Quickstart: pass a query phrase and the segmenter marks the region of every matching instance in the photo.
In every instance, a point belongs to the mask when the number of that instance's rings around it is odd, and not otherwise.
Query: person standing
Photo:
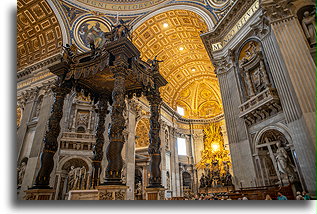
[[[304,199],[305,200],[311,200],[311,198],[304,190],[302,194]]]
[[[286,196],[285,196],[280,192],[278,192],[278,195],[277,200],[288,200]]]
[[[268,193],[265,198],[265,200],[272,200],[272,199]]]
[[[304,200],[304,197],[300,194],[302,193],[298,191],[296,194],[296,200]]]

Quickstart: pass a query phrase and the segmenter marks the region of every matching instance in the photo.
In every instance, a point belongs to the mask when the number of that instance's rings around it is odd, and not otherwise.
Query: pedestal
[[[31,190],[26,190],[26,195],[24,196],[24,200],[53,200],[53,197],[55,193],[55,190],[53,189],[29,189]]]
[[[103,185],[101,186],[97,186],[98,194],[98,200],[126,200],[126,196],[127,190],[129,187],[124,185]]]
[[[71,190],[70,192],[69,190],[68,200],[98,200],[98,190]]]
[[[145,188],[146,194],[146,200],[165,200],[165,188]]]

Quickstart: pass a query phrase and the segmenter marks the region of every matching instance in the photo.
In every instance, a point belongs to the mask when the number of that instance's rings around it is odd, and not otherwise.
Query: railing
[[[60,148],[63,149],[82,150],[92,150],[96,140],[95,136],[93,134],[81,133],[67,132],[63,132],[62,135],[60,142]]]
[[[282,110],[277,92],[277,90],[273,88],[267,88],[262,92],[253,97],[241,105],[239,107],[240,112],[239,116],[240,118],[244,118],[248,125],[251,125],[268,117],[271,115],[276,113]]]
[[[277,99],[278,101],[278,97],[276,89],[271,88],[267,88],[267,89],[253,97],[246,102],[239,106],[240,111],[242,114],[246,112],[250,111],[274,99]]]

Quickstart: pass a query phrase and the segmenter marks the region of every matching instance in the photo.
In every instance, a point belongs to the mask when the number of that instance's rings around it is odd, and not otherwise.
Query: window
[[[187,155],[186,142],[185,138],[177,138],[178,154],[179,155]]]
[[[177,110],[178,114],[181,114],[179,115],[184,116],[185,115],[184,108],[183,108],[179,106],[177,106]]]

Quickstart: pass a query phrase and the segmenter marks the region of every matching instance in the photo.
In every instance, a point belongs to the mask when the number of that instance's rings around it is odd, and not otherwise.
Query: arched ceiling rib
[[[163,100],[176,110],[177,105],[185,108],[187,112],[185,116],[188,118],[209,118],[222,112],[221,99],[217,79],[214,73],[214,68],[200,38],[200,34],[207,31],[207,26],[200,16],[193,12],[184,10],[172,10],[157,15],[147,20],[134,30],[132,37],[133,42],[141,52],[142,60],[153,59],[156,55],[159,60],[165,61],[160,64],[160,71],[169,83],[161,89],[161,93]]]
[[[17,15],[17,66],[19,70],[26,66],[39,61],[48,57],[56,53],[60,52],[62,45],[62,33],[57,18],[48,3],[44,0],[17,0],[17,7],[18,8]]]

